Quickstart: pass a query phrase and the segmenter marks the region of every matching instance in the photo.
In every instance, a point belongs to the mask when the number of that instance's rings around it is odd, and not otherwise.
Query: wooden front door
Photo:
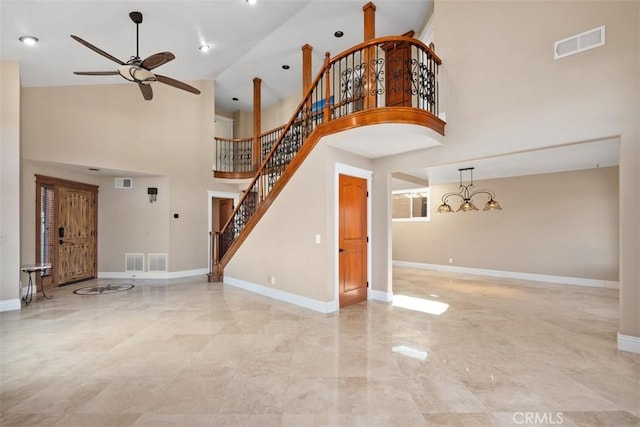
[[[339,175],[339,299],[340,307],[352,305],[367,300],[367,240],[367,183],[365,179],[344,175]]]
[[[53,226],[53,253],[51,278],[53,287],[96,277],[97,267],[97,195],[98,187],[91,185],[47,177],[37,176],[37,187],[41,193],[43,188],[51,189],[54,193]],[[41,233],[37,233],[37,249],[43,246]],[[37,250],[36,261],[40,263],[42,250]],[[41,201],[37,206],[37,216],[41,215]],[[41,200],[41,195],[37,193],[37,202]]]
[[[59,241],[57,266],[58,280],[58,285],[87,279],[95,277],[95,261],[96,219],[94,214],[95,198],[91,191],[65,187],[60,187],[58,193],[58,237]]]

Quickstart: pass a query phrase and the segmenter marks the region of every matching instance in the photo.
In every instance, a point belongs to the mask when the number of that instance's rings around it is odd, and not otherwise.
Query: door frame
[[[40,248],[41,244],[40,229],[41,193],[41,187],[46,186],[52,188],[54,192],[55,201],[54,202],[55,208],[54,225],[54,230],[58,229],[59,220],[57,216],[59,188],[63,187],[86,191],[94,192],[95,202],[93,212],[95,229],[94,244],[94,257],[95,274],[94,278],[98,277],[98,218],[99,186],[91,184],[43,175],[38,174],[34,174],[35,178],[35,259],[38,264],[41,260]],[[54,287],[58,287],[57,273],[58,250],[59,251],[58,243],[56,242],[54,246],[52,268],[52,275],[46,276],[51,278],[47,280],[49,286]],[[55,239],[57,241],[57,235]]]
[[[334,299],[333,304],[336,312],[339,308],[339,227],[339,175],[346,175],[364,179],[367,181],[367,191],[369,195],[367,198],[367,234],[369,238],[367,245],[367,280],[369,284],[369,288],[367,292],[367,299],[371,299],[372,291],[372,283],[371,279],[372,275],[372,243],[373,239],[372,230],[372,182],[373,171],[367,170],[352,166],[336,162],[335,164],[334,183],[334,242],[333,249],[334,271]]]

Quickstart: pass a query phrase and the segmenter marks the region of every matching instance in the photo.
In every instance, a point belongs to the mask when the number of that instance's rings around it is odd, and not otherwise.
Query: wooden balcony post
[[[260,132],[261,134],[261,79],[256,76],[253,80],[253,137],[252,158],[254,171],[257,171],[261,161]]]
[[[312,51],[313,49],[311,45],[305,44],[302,48],[302,90],[303,96],[307,92],[312,81]]]
[[[302,48],[302,96],[304,97],[311,85],[312,79],[312,46],[306,43]],[[312,101],[311,97],[307,97],[304,108],[310,113],[312,108]],[[311,117],[310,114],[302,114],[305,119],[304,128],[309,129]]]
[[[375,108],[377,92],[373,86],[377,85],[375,69],[376,63],[375,46],[364,49],[364,54],[365,74],[363,75],[364,81],[364,108],[366,109]],[[376,7],[371,1],[363,6],[364,16],[364,41],[375,39],[375,15]]]
[[[326,51],[325,56],[324,66],[325,72],[325,103],[323,111],[323,122],[326,123],[331,120],[331,107],[330,103],[331,91],[331,81],[330,77],[331,75],[329,66],[330,62],[330,53]]]
[[[367,41],[375,38],[375,15],[376,7],[371,1],[363,6],[364,16],[364,40],[362,41]]]

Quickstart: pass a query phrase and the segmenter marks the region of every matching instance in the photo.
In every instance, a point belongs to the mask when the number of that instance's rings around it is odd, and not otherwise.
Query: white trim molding
[[[208,274],[208,269],[204,268],[202,269],[186,270],[182,271],[168,272],[98,272],[97,278],[101,279],[171,279],[191,277]]]
[[[369,289],[368,292],[368,299],[371,300],[375,300],[385,302],[392,302],[393,300],[393,293],[380,291]]]
[[[619,331],[617,334],[617,347],[619,351],[624,351],[636,353],[640,353],[640,337],[631,336],[622,334]]]
[[[595,279],[581,278],[565,276],[560,276],[531,273],[517,272],[475,268],[445,265],[401,261],[393,260],[393,267],[401,267],[440,271],[456,273],[467,274],[524,280],[560,284],[615,289],[619,289],[619,282]]]
[[[373,171],[368,170],[337,162],[336,161],[334,175],[334,261],[334,299],[339,302],[339,206],[339,175],[347,175],[367,180],[367,190],[368,194],[367,203],[367,234],[368,238],[367,249],[367,282],[371,284],[372,278],[372,245],[374,238],[372,231],[372,204],[373,194],[372,187]],[[371,292],[371,288],[368,288],[367,293]]]
[[[9,311],[20,310],[21,308],[21,304],[20,299],[12,299],[8,300],[0,300],[0,312]]]
[[[223,284],[239,288],[271,298],[306,308],[323,313],[331,313],[339,310],[339,304],[337,300],[331,301],[321,301],[279,290],[256,284],[231,277],[225,276]]]

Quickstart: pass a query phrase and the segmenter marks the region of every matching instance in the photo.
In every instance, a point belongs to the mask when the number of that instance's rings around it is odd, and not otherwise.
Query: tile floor
[[[71,291],[97,282],[86,282],[56,289],[53,300],[39,299],[20,311],[0,313],[1,343],[0,424],[4,426],[206,426],[233,425],[280,426],[421,426],[510,426],[515,425],[640,426],[640,355],[616,351],[618,294],[616,290],[563,286],[396,268],[394,278],[395,305],[372,300],[327,316],[228,286],[207,283],[205,278],[167,281],[135,281],[131,291],[95,296],[77,296]]]

